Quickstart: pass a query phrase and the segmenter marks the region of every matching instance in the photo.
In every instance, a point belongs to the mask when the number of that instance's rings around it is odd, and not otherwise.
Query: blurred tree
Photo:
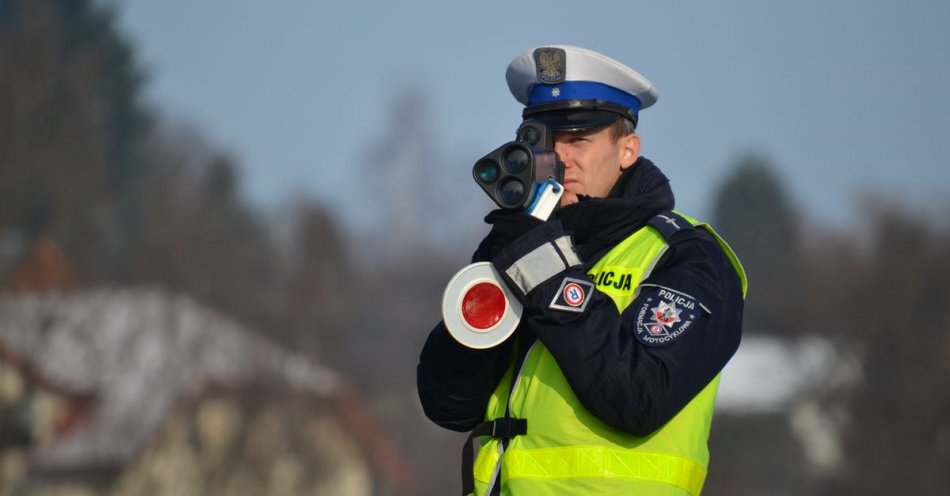
[[[422,243],[421,237],[426,234],[427,212],[431,211],[432,204],[429,200],[437,186],[433,176],[437,171],[438,159],[435,155],[434,140],[431,131],[428,100],[422,88],[413,86],[396,95],[390,106],[382,137],[370,147],[362,166],[367,172],[367,195],[360,200],[368,206],[359,213],[366,218],[360,220],[370,228],[376,241],[385,241],[382,245],[371,246],[369,251],[377,250],[384,245],[389,253],[408,254]]]
[[[30,239],[45,233],[52,234],[62,243],[82,277],[89,281],[126,276],[129,248],[136,236],[139,217],[136,195],[142,171],[137,151],[150,123],[138,100],[142,75],[133,63],[129,44],[116,33],[113,12],[88,0],[0,0],[0,113],[0,228],[23,230]]]
[[[492,204],[472,180],[471,169],[478,155],[449,159],[433,128],[430,95],[422,86],[410,85],[395,94],[389,106],[387,119],[381,120],[382,132],[365,147],[367,151],[359,165],[365,172],[365,180],[359,193],[358,203],[348,203],[348,217],[356,220],[357,234],[361,241],[359,248],[367,253],[370,261],[402,257],[404,263],[414,258],[416,253],[424,247],[458,252],[467,261],[472,249],[488,229],[481,221]],[[355,210],[350,205],[360,205]]]
[[[150,147],[151,161],[143,194],[142,236],[133,253],[133,281],[155,283],[189,293],[211,306],[262,328],[270,322],[276,312],[277,256],[267,231],[258,216],[244,204],[239,194],[239,176],[233,160],[204,143],[198,135],[186,128],[154,135]]]
[[[303,201],[296,206],[292,215],[292,233],[280,290],[281,309],[278,313],[276,329],[280,329],[284,340],[294,343],[295,347],[327,363],[343,366],[341,351],[343,333],[353,316],[349,295],[353,294],[352,279],[344,244],[333,219],[325,209],[313,202]]]
[[[188,293],[247,322],[262,324],[276,312],[274,252],[262,223],[240,198],[235,161],[206,145],[193,130],[170,131],[158,125],[158,117],[139,102],[143,78],[135,63],[131,46],[116,30],[116,18],[110,6],[88,0],[0,0],[0,97],[0,230],[23,231],[28,243],[47,235],[60,243],[80,282],[89,285],[109,282],[156,283]]]
[[[859,353],[863,366],[862,380],[852,399],[844,440],[846,466],[832,483],[828,494],[886,494],[911,490],[918,494],[944,494],[950,481],[950,389],[950,256],[950,228],[933,223],[933,216],[910,215],[891,205],[875,202],[865,208],[871,220],[871,242],[868,248],[851,245],[851,249],[822,250],[809,258],[822,269],[812,271],[814,284],[823,301],[815,318],[843,332],[852,348]]]
[[[785,334],[801,331],[806,324],[802,275],[802,248],[799,236],[799,222],[781,182],[768,160],[760,156],[749,154],[738,159],[731,173],[719,189],[714,206],[714,225],[735,251],[743,264],[749,279],[749,293],[745,310],[745,327],[748,331]]]

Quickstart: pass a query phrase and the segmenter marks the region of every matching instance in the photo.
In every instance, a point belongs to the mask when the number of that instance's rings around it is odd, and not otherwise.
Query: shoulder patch
[[[669,243],[672,236],[678,232],[685,229],[693,229],[692,225],[687,219],[672,211],[665,211],[658,214],[649,220],[648,224],[658,230],[663,238]]]
[[[559,310],[580,313],[584,311],[594,289],[594,285],[589,281],[569,277],[565,277],[560,286],[549,308]]]
[[[694,324],[705,309],[700,302],[690,296],[672,289],[656,286],[652,286],[638,298],[639,306],[635,312],[635,322],[633,327],[636,339],[641,343],[647,346],[661,346],[671,343],[684,335]]]

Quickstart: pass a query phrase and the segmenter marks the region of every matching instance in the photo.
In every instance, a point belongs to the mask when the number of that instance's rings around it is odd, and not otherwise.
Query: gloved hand
[[[485,217],[484,221],[492,226],[491,230],[479,245],[476,254],[478,261],[490,261],[505,247],[523,234],[544,223],[543,221],[525,213],[508,209],[495,209]]]

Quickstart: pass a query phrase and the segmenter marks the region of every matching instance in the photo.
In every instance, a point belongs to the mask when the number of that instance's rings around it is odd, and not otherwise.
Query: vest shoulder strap
[[[693,226],[691,222],[681,215],[671,210],[667,210],[656,215],[646,223],[657,230],[669,245],[673,236],[681,231],[688,230],[693,230]]]

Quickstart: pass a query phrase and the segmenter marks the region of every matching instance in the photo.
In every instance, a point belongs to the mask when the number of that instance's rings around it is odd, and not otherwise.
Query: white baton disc
[[[460,343],[470,348],[481,349],[489,348],[500,344],[514,332],[520,320],[522,305],[509,290],[496,270],[489,262],[479,262],[464,267],[453,276],[443,293],[442,308],[443,320],[450,334]]]

